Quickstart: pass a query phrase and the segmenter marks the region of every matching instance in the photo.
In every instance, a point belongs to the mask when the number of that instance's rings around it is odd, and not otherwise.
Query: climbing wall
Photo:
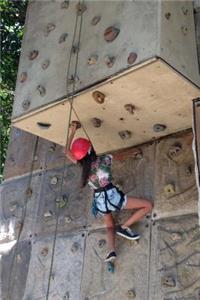
[[[117,246],[118,258],[114,274],[109,272],[103,260],[107,252],[106,232],[101,217],[96,220],[91,216],[91,193],[88,187],[80,190],[80,168],[67,161],[63,164],[63,157],[62,147],[29,134],[18,129],[13,129],[5,169],[5,180],[1,187],[1,204],[0,208],[1,220],[0,246],[1,262],[1,300],[8,300],[65,299],[72,300],[113,299],[164,300],[190,299],[199,300],[199,251],[200,243],[197,210],[198,195],[196,186],[192,148],[192,131],[187,131],[140,146],[143,154],[138,157],[131,156],[132,147],[129,151],[130,159],[125,159],[126,155],[124,149],[118,152],[120,160],[115,161],[113,168],[114,183],[121,187],[126,194],[146,198],[154,203],[153,215],[148,215],[144,220],[136,224],[135,228],[142,236],[139,244],[131,243],[117,236]],[[125,211],[115,215],[116,223],[122,223],[131,213]],[[53,253],[54,236],[56,224],[56,216],[58,216],[58,223],[55,248]],[[21,154],[19,150],[23,141],[25,146]],[[54,258],[51,271],[52,255]],[[26,154],[27,160],[22,159]]]
[[[191,127],[192,123],[191,105],[192,99],[198,97],[200,82],[194,21],[193,5],[192,1],[137,1],[133,2],[127,1],[91,1],[80,2],[74,1],[31,1],[28,8],[26,23],[26,30],[23,43],[18,75],[13,113],[13,125],[19,128],[32,133],[61,145],[65,145],[68,131],[69,120],[79,120],[83,126],[80,135],[85,135],[89,137],[98,153],[116,150],[132,146]],[[148,118],[142,117],[148,113]]]

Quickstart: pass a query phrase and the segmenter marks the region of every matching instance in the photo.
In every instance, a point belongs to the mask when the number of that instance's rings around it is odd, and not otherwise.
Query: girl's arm
[[[68,139],[68,142],[64,152],[66,157],[72,162],[76,164],[77,164],[77,160],[76,159],[73,155],[70,149],[72,141],[73,141],[74,136],[77,129],[77,125],[76,122],[72,122],[70,126],[69,132],[70,131]]]

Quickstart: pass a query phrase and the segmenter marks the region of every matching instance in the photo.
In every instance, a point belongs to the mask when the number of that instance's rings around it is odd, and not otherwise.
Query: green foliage
[[[0,181],[2,180],[2,176],[3,170],[9,138],[10,126],[10,122],[12,111],[12,106],[14,98],[14,92],[20,53],[21,47],[21,42],[23,35],[24,24],[27,5],[27,0],[15,1],[4,0],[0,0],[1,24],[1,71],[0,94],[1,103],[0,108],[0,127],[1,133],[0,140],[1,138],[0,151]]]

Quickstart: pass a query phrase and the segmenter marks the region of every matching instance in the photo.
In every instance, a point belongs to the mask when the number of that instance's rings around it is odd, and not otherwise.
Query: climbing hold
[[[68,79],[68,84],[74,84],[78,82],[79,80],[78,76],[71,75]]]
[[[104,59],[105,64],[110,68],[113,66],[116,59],[113,55],[113,57],[109,56],[105,56]]]
[[[38,161],[38,156],[36,154],[33,159],[33,161]]]
[[[184,7],[181,8],[181,9],[184,15],[187,15],[188,13],[188,9],[187,9]]]
[[[101,16],[96,16],[92,19],[91,24],[91,25],[95,25],[94,26],[98,24],[101,19]]]
[[[65,195],[62,196],[55,199],[57,208],[64,208],[66,206],[67,202],[67,196]]]
[[[52,125],[50,123],[38,122],[37,123],[38,127],[40,127],[42,129],[47,129]]]
[[[171,14],[172,13],[169,12],[165,13],[165,17],[168,21],[170,19],[171,15]]]
[[[89,66],[93,65],[97,63],[98,57],[97,55],[92,55],[92,56],[88,58],[88,64]]]
[[[99,248],[103,248],[106,244],[106,240],[104,239],[100,239],[102,240],[99,240],[98,244]]]
[[[68,216],[64,218],[65,222],[68,223],[68,224],[72,222],[72,220],[70,216]]]
[[[174,195],[175,193],[175,186],[172,184],[167,184],[164,188],[164,193],[166,197],[170,197]]]
[[[20,263],[22,259],[22,258],[20,254],[17,254],[16,260],[17,258],[17,263]]]
[[[59,43],[61,43],[65,42],[68,36],[68,33],[65,33],[61,34],[61,35],[59,39]]]
[[[69,0],[66,0],[62,2],[61,5],[61,9],[67,9],[69,6]]]
[[[44,86],[40,85],[37,86],[37,90],[42,98],[43,97],[44,97],[46,93],[46,90]]]
[[[174,241],[181,240],[182,237],[180,233],[175,232],[171,234],[171,239]]]
[[[114,263],[110,261],[110,262],[107,263],[107,268],[108,272],[113,273],[114,273],[115,269],[115,267]]]
[[[134,114],[135,106],[131,104],[125,104],[124,107],[130,114]]]
[[[56,177],[52,177],[50,182],[52,186],[53,185],[56,185],[58,181],[58,178]]]
[[[182,32],[184,36],[186,36],[188,32],[188,28],[186,26],[182,26],[181,29]]]
[[[11,202],[9,206],[9,210],[12,212],[16,210],[17,208],[17,202]]]
[[[81,123],[78,121],[72,121],[71,123],[72,125],[75,124],[77,129],[80,129],[81,127]]]
[[[131,138],[132,134],[131,131],[127,130],[122,131],[118,132],[118,133],[121,138],[121,139],[125,140]]]
[[[56,27],[56,25],[51,23],[48,23],[44,31],[44,35],[47,36],[48,36],[50,32],[54,30]]]
[[[137,58],[137,54],[133,52],[132,52],[130,53],[129,54],[129,55],[127,59],[127,63],[129,64],[133,64],[136,60]]]
[[[95,101],[99,104],[100,104],[104,103],[105,99],[105,96],[102,92],[98,91],[94,91],[92,94],[93,97]]]
[[[50,61],[51,60],[47,59],[43,61],[41,65],[43,67],[41,68],[45,70],[46,69],[47,69],[50,63]]]
[[[19,77],[19,81],[22,83],[26,81],[27,77],[27,72],[22,72]]]
[[[168,151],[168,155],[171,157],[175,157],[179,155],[181,153],[182,149],[182,145],[180,143],[176,143],[174,144],[170,147]]]
[[[193,172],[193,169],[191,165],[187,166],[185,171],[187,176],[191,176]]]
[[[92,118],[91,121],[94,127],[98,128],[102,126],[101,125],[103,121],[97,118]]]
[[[153,130],[156,132],[160,132],[163,131],[168,127],[166,125],[160,124],[156,124],[153,126]]]
[[[78,251],[80,247],[80,246],[78,242],[74,242],[71,248],[71,252],[74,253]]]
[[[45,218],[49,218],[53,216],[53,214],[51,210],[48,210],[48,211],[44,213],[44,216]]]
[[[56,148],[56,144],[54,143],[51,147],[50,145],[49,152],[55,152]]]
[[[32,60],[33,60],[38,56],[39,52],[40,51],[34,50],[30,52],[29,55],[29,59]]]
[[[44,247],[41,251],[40,254],[45,257],[45,255],[46,257],[49,251],[48,247]]]
[[[23,101],[22,106],[24,110],[28,110],[30,106],[30,100],[27,99]]]
[[[86,11],[87,7],[86,6],[84,3],[78,3],[76,6],[76,11],[78,16],[79,16]]]
[[[129,289],[127,293],[128,297],[129,298],[134,299],[136,296],[135,290],[134,289],[130,289],[130,291]]]
[[[31,187],[27,188],[26,192],[26,196],[29,197],[31,197],[33,192]]]
[[[142,151],[140,152],[136,154],[135,153],[135,158],[138,159],[142,159],[143,157],[143,152]]]
[[[104,32],[104,38],[107,42],[111,42],[116,39],[116,38],[118,35],[120,31],[121,30],[115,27],[111,26],[112,27],[108,27]]]
[[[174,278],[170,276],[166,276],[162,277],[161,281],[163,286],[168,287],[175,287],[176,286],[176,282]]]

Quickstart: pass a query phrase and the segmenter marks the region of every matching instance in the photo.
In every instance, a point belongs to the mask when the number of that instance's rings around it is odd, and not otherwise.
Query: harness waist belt
[[[114,185],[111,183],[110,183],[104,187],[100,187],[100,188],[94,190],[94,193],[98,193],[104,191],[110,190],[110,189],[114,188]]]

